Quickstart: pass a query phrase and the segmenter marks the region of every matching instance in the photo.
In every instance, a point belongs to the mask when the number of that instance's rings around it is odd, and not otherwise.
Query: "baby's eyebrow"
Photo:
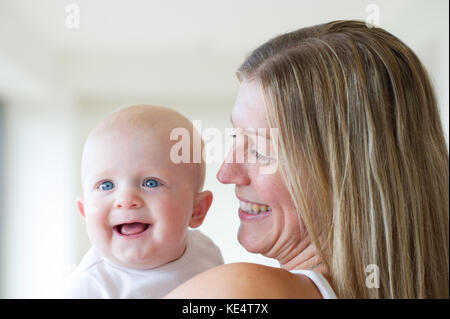
[[[95,179],[101,178],[100,179],[104,178],[109,175],[110,175],[110,172],[105,170],[106,171],[102,171],[92,172],[91,176]]]
[[[112,175],[110,171],[106,170],[105,171],[91,172],[88,173],[90,174],[86,174],[87,179],[91,181],[97,182],[104,179],[107,179]]]

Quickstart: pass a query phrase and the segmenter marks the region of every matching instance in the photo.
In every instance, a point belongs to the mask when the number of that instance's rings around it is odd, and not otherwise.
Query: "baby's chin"
[[[143,260],[145,261],[137,260],[139,261],[133,260],[127,260],[119,259],[115,258],[117,259],[111,260],[111,261],[116,264],[123,267],[133,269],[144,270],[149,269],[153,269],[161,266],[165,263],[163,262],[147,261]]]
[[[113,250],[111,254],[105,255],[109,260],[116,264],[127,268],[144,270],[145,269],[153,269],[174,261],[182,256],[184,252],[183,248],[182,252],[175,255],[169,256],[164,253],[152,252],[147,252],[145,253],[132,251],[124,252],[124,250],[116,249],[116,251]]]
[[[156,268],[166,263],[164,259],[158,257],[158,254],[150,254],[152,253],[143,254],[135,253],[131,252],[125,253],[122,251],[117,252],[113,252],[104,256],[114,263],[123,267],[134,269],[151,269]]]

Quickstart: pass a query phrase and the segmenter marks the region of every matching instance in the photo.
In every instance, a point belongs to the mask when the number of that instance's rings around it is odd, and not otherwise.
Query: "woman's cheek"
[[[255,186],[258,190],[258,195],[263,203],[268,205],[273,208],[278,206],[278,203],[289,203],[291,200],[289,193],[284,184],[281,177],[277,172],[272,174],[261,174],[256,178],[257,182]]]

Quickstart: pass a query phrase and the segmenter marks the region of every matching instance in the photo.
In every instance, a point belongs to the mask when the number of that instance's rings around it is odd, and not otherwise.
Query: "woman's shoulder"
[[[314,298],[321,298],[321,294],[311,280],[304,276],[295,275],[284,269],[249,263],[231,263],[212,268],[194,277],[178,287],[166,296],[166,298],[200,298],[265,299]]]

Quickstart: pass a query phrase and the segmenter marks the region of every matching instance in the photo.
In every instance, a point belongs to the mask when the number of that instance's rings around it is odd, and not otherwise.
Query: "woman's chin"
[[[268,246],[270,247],[270,243],[268,243],[269,238],[266,232],[266,235],[261,234],[261,236],[255,236],[255,232],[248,230],[248,231],[241,226],[238,232],[238,240],[241,246],[245,248],[248,252],[253,253],[261,253],[265,252]]]

